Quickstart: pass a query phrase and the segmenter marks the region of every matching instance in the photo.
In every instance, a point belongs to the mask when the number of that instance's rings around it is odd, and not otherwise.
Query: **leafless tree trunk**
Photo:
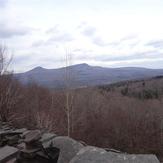
[[[11,118],[11,110],[15,105],[19,99],[18,93],[19,91],[19,87],[16,81],[13,80],[12,73],[9,73],[8,68],[9,64],[10,65],[12,58],[12,56],[8,56],[8,49],[4,46],[0,45],[0,120],[4,121],[8,121],[9,119],[9,115]],[[13,115],[12,116],[13,118]]]
[[[4,75],[5,74],[9,72],[7,71],[8,67],[10,64],[12,60],[12,56],[8,56],[8,50],[6,46],[0,45],[0,76]]]
[[[72,71],[69,66],[70,66],[72,61],[72,57],[70,53],[67,50],[66,52],[66,56],[65,60],[66,64],[65,73],[65,93],[66,99],[65,110],[67,118],[67,135],[70,137],[73,130],[73,108],[74,94],[72,90],[74,82],[74,75]]]

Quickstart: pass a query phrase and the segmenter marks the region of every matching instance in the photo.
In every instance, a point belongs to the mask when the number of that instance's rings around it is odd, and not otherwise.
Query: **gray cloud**
[[[163,48],[163,40],[155,40],[157,41],[152,41],[147,43],[146,45],[149,46],[153,46],[155,48]]]
[[[64,34],[58,34],[51,37],[47,42],[69,42],[74,40],[74,39],[71,34],[67,33],[62,33]]]
[[[101,37],[97,36],[98,37],[93,37],[92,40],[93,43],[99,46],[103,46],[102,47],[104,46],[108,46],[110,44],[105,42],[106,41],[103,41]]]
[[[128,42],[130,43],[128,44],[132,47],[136,45],[138,43],[138,36],[133,34],[134,35],[129,35],[115,42],[112,42],[110,43],[104,40],[103,39],[103,38],[99,36],[97,32],[98,32],[96,28],[92,26],[90,26],[86,23],[83,23],[85,24],[80,25],[79,29],[81,30],[82,28],[81,34],[82,34],[87,37],[90,38],[91,41],[98,46],[104,47],[105,46],[118,46],[125,42],[129,43]],[[135,42],[136,41],[137,39],[137,42]],[[134,40],[134,43],[133,42]]]
[[[125,37],[124,36],[121,40],[120,38],[120,42],[123,41],[128,41],[133,40],[138,38],[138,36],[136,35],[129,35]]]
[[[38,47],[52,44],[53,43],[59,43],[70,42],[74,40],[73,36],[71,34],[67,33],[63,33],[61,34],[56,34],[51,37],[47,40],[43,41],[45,40],[39,40],[35,42],[32,43],[32,47]]]
[[[124,56],[123,54],[123,56],[121,55],[114,57],[116,56],[109,55],[105,55],[99,56],[94,59],[97,61],[101,61],[105,62],[106,60],[106,62],[111,61],[122,61],[131,60],[135,60],[150,59],[148,58],[152,59],[159,58],[163,58],[163,54],[157,51],[145,51],[147,52],[144,52],[140,53],[142,52],[136,53],[135,53],[128,55]]]
[[[48,29],[45,33],[46,34],[49,36],[50,36],[48,40],[47,38],[47,41],[43,41],[41,40],[34,43],[33,42],[33,46],[37,46],[46,45],[50,44],[54,42],[62,42],[60,43],[66,42],[70,42],[74,40],[73,36],[69,33],[65,31],[64,31],[61,29],[59,24],[58,24],[53,27]]]
[[[85,21],[81,22],[76,28],[77,29],[81,29],[87,25],[88,23]]]
[[[8,0],[0,0],[0,8],[1,8],[5,7],[8,2]]]
[[[59,29],[59,24],[58,24],[53,27],[48,29],[46,32],[48,34],[58,33],[59,31],[58,27]]]
[[[39,47],[45,44],[45,41],[41,40],[37,41],[32,43],[32,47]]]
[[[12,63],[18,65],[16,64],[21,64],[26,62],[27,60],[31,60],[32,58],[32,56],[30,55],[24,55],[22,56],[14,56],[13,59]]]
[[[114,56],[111,54],[96,54],[95,56],[95,52],[91,52],[93,51],[89,52],[88,52],[86,56],[85,54],[87,53],[83,53],[78,56],[77,54],[76,59],[93,60],[99,62],[118,62],[129,61],[140,60],[140,61],[144,59],[151,59],[162,58],[163,60],[163,54],[157,51],[149,51],[136,53],[132,53],[129,55],[123,55],[119,54],[118,56]],[[78,51],[74,51],[74,53],[76,52]]]
[[[105,46],[108,46],[108,42],[107,44],[101,37],[97,35],[97,29],[95,27],[89,26],[88,27],[85,23],[85,27],[83,24],[82,32],[81,33],[85,36],[89,38],[91,39],[89,40],[93,41],[91,42],[99,46],[103,46],[101,47]]]
[[[123,43],[128,45],[128,46],[132,48],[133,47],[137,45],[138,43],[139,45],[140,40],[139,40],[137,35],[130,35],[125,37],[124,37],[117,41],[112,42],[107,45],[111,46],[114,47],[114,48],[118,46],[121,46]]]
[[[0,31],[0,38],[6,39],[4,38],[10,38],[16,36],[22,36],[27,34],[31,32],[32,30],[31,28],[27,27],[20,26],[16,26],[12,27],[13,26],[8,26],[4,23],[0,23],[0,28],[1,26]]]
[[[84,36],[93,37],[96,33],[96,28],[89,26],[85,28],[82,32],[82,34],[86,35]]]

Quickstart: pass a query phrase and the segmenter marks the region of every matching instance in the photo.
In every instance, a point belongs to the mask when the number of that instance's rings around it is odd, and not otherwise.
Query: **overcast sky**
[[[0,43],[7,45],[10,53],[14,54],[13,65],[14,71],[19,72],[28,70],[37,66],[41,66],[47,68],[54,68],[63,66],[66,53],[71,54],[73,64],[82,63],[87,63],[91,65],[96,65],[110,67],[115,67],[134,66],[154,68],[163,68],[163,0],[0,0]]]

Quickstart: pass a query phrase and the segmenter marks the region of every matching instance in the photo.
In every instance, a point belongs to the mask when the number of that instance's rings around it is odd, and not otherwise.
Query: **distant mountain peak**
[[[77,64],[69,66],[70,67],[88,67],[89,65],[89,67],[91,66],[86,63],[80,63],[82,64]]]
[[[82,63],[77,65],[86,66],[91,66],[86,63]]]
[[[37,67],[36,67],[29,71],[30,72],[39,72],[45,70],[46,70],[46,69],[40,66],[39,66]]]
[[[81,69],[87,69],[91,67],[91,66],[85,63],[80,63],[82,64],[78,64],[67,66],[67,68],[74,69],[78,69],[76,70]],[[65,67],[64,66],[64,68],[65,68]]]
[[[68,67],[71,71],[74,76],[74,87],[93,86],[106,84],[113,83],[121,81],[130,80],[150,78],[156,76],[162,76],[163,74],[163,69],[148,69],[132,67],[128,67],[124,68],[125,67],[119,68],[108,68],[96,66],[91,66],[85,63],[80,63],[82,64],[72,65]],[[37,67],[27,72],[19,74],[16,74],[17,79],[18,79],[23,83],[27,83],[31,81],[29,80],[32,80],[38,83],[39,85],[50,88],[64,88],[65,86],[65,81],[64,77],[65,73],[65,67],[54,69],[48,69],[41,67]]]
[[[35,69],[45,69],[43,67],[39,66],[37,67],[33,68]]]

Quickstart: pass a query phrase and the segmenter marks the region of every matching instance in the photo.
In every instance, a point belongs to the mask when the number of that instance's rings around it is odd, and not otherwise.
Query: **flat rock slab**
[[[16,157],[17,154],[19,150],[16,148],[10,146],[6,146],[1,148],[0,149],[0,163],[4,163],[8,161],[14,157]]]
[[[22,131],[24,130],[9,130],[5,131],[7,130],[3,130],[1,131],[0,132],[0,136],[14,135],[18,135],[24,133]]]
[[[41,132],[38,130],[32,130],[26,134],[25,137],[25,141],[24,139],[25,143],[31,143],[37,141],[41,138]]]
[[[155,155],[143,155],[127,154],[123,154],[111,152],[108,152],[103,149],[89,146],[82,148],[77,154],[70,162],[71,163],[160,163]]]
[[[50,147],[51,143],[52,145],[52,141],[56,136],[57,135],[50,133],[44,133],[41,137],[41,139],[39,141],[42,145],[45,149],[46,148]]]
[[[41,142],[43,143],[51,140],[57,136],[57,135],[50,133],[45,133],[43,134],[42,135],[40,141]]]
[[[58,158],[58,163],[69,163],[70,160],[78,153],[80,149],[84,147],[81,143],[78,142],[73,139],[66,136],[57,136],[59,137],[55,137],[52,142],[52,146],[55,147],[59,148],[60,149],[59,160]]]
[[[5,163],[16,163],[16,158],[14,158],[10,160]]]

